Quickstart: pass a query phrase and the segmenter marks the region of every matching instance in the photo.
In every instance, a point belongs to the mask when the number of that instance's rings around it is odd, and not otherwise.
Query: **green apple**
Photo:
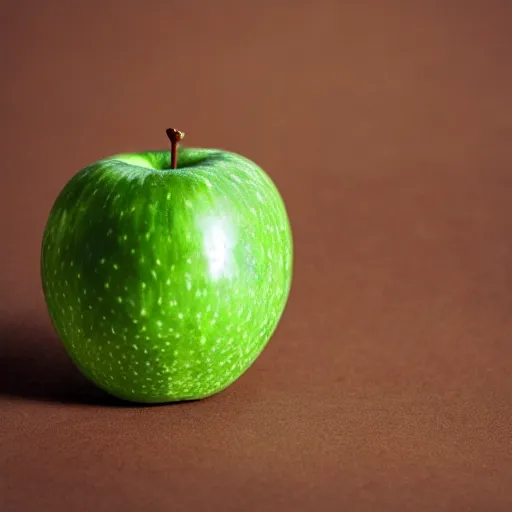
[[[216,394],[232,384],[249,368],[265,347],[275,331],[287,303],[292,281],[293,247],[291,227],[284,203],[274,183],[259,166],[241,155],[217,149],[178,148],[175,140],[172,152],[164,150],[115,155],[101,160],[81,170],[70,179],[56,199],[46,224],[41,251],[41,274],[43,290],[51,321],[68,354],[79,370],[93,383],[116,397],[133,402],[157,403],[199,399]]]

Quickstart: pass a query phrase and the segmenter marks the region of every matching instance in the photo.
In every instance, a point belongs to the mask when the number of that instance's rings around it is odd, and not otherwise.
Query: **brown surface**
[[[9,0],[2,9],[2,123],[0,315],[0,511],[50,511],[289,510],[298,511],[512,511],[512,143],[512,3],[508,1],[454,2],[255,2],[47,1]],[[49,326],[39,282],[39,244],[47,214],[62,185],[82,166],[111,153],[166,146],[165,128],[171,124],[187,132],[187,144],[227,148],[255,159],[273,177],[287,202],[295,233],[296,257],[293,293],[277,333],[257,363],[229,390],[204,402],[162,407],[123,407],[108,401],[75,373]]]

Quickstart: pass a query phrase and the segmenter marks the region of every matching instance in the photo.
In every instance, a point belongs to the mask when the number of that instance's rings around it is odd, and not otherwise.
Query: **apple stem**
[[[171,148],[170,169],[177,169],[177,150],[179,142],[184,138],[185,134],[184,132],[181,132],[173,128],[166,129],[166,133],[171,143]]]

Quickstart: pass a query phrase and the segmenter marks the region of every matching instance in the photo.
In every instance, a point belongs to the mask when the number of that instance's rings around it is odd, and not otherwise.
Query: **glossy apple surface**
[[[67,352],[83,374],[99,387],[122,399],[138,402],[165,402],[204,398],[225,389],[248,369],[269,341],[283,313],[291,287],[293,259],[292,233],[284,203],[275,185],[264,171],[253,162],[237,154],[219,150],[183,147],[178,150],[178,168],[170,170],[168,150],[118,155],[101,160],[77,173],[65,186],[53,205],[44,233],[41,256],[41,270],[44,295],[52,322]]]

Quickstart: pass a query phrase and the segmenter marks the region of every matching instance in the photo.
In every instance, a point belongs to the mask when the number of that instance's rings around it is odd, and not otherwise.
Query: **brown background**
[[[297,511],[512,511],[512,99],[512,3],[508,1],[425,2],[229,1],[44,1],[10,0],[1,4],[1,44],[0,307],[0,511],[49,511],[290,510]],[[68,361],[50,327],[39,283],[39,246],[47,214],[62,185],[82,166],[115,152],[166,147],[165,127],[185,129],[188,145],[220,147],[242,153],[262,165],[278,185],[287,203],[295,235],[295,276],[291,297],[278,331],[257,363],[227,391],[203,402],[148,408],[117,405],[81,379]]]

